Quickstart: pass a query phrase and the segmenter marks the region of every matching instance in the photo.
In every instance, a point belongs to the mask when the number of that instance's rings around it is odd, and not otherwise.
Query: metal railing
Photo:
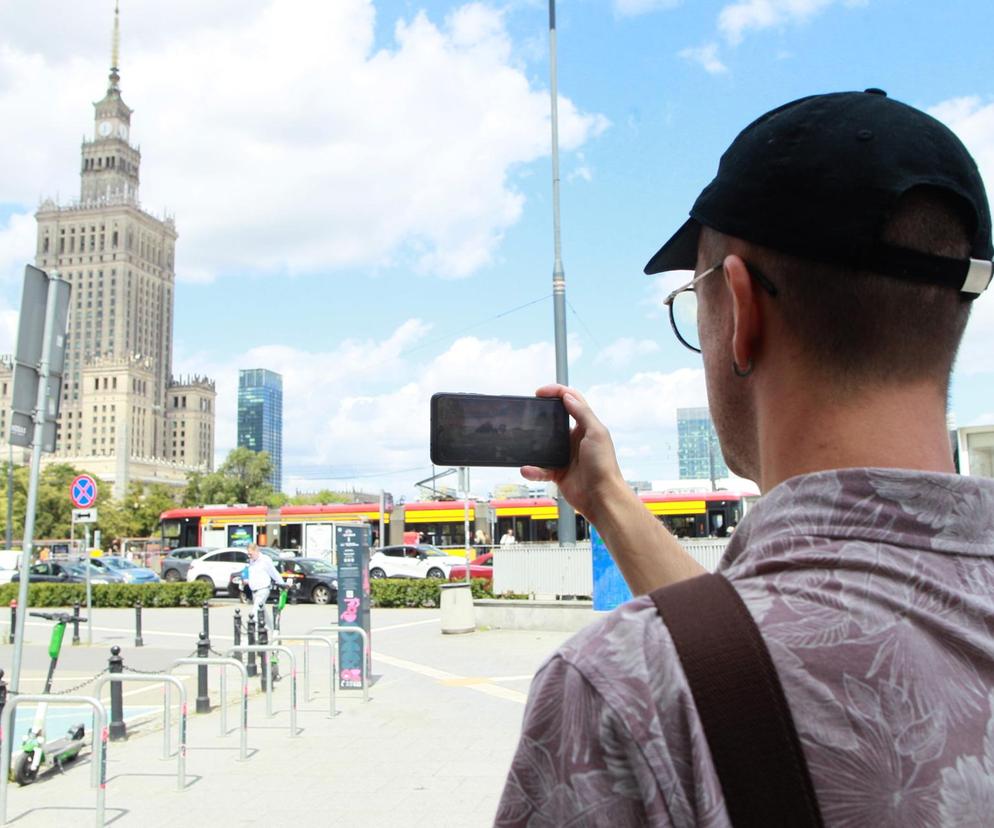
[[[48,694],[18,695],[8,698],[0,720],[3,734],[13,734],[14,712],[21,703],[35,703],[88,705],[93,708],[94,714],[93,738],[91,740],[91,751],[93,758],[91,772],[91,787],[97,788],[96,819],[96,826],[104,826],[107,752],[108,734],[106,709],[98,698],[86,696],[59,696]],[[5,746],[0,751],[0,826],[7,825],[6,812],[7,790],[11,758]],[[99,750],[97,746],[97,734],[99,734]]]
[[[493,590],[496,595],[508,592],[541,596],[591,596],[593,591],[593,568],[591,543],[587,541],[565,546],[554,544],[519,543],[494,547],[493,564]],[[679,541],[692,557],[711,573],[716,569],[730,538],[692,538]]]
[[[242,682],[240,698],[241,708],[241,713],[239,721],[240,737],[240,752],[239,761],[247,760],[247,749],[248,705],[249,690],[247,669],[244,664],[235,658],[219,657],[209,657],[207,658],[183,658],[175,661],[172,667],[183,666],[220,665],[220,690],[221,702],[220,731],[222,737],[227,736],[228,732],[227,723],[227,700],[226,667],[234,667],[240,672]]]
[[[166,674],[107,673],[97,679],[94,691],[98,698],[104,685],[111,682],[125,682],[164,683],[163,720],[164,737],[163,748],[163,760],[171,757],[170,733],[171,729],[171,709],[170,686],[176,687],[180,697],[180,711],[179,738],[177,752],[177,788],[182,791],[185,787],[185,770],[187,723],[188,712],[186,690],[181,681],[174,676]]]
[[[305,703],[309,703],[310,699],[309,672],[309,645],[311,641],[323,642],[328,645],[329,653],[329,718],[334,718],[337,712],[335,690],[337,682],[337,673],[335,655],[335,643],[331,638],[317,635],[287,635],[275,634],[271,642],[287,644],[291,642],[303,642],[304,646],[303,669],[302,673],[303,677]]]
[[[230,658],[236,653],[267,653],[278,652],[286,655],[290,664],[291,692],[290,723],[291,737],[298,737],[296,722],[297,720],[296,661],[292,650],[287,646],[272,644],[257,645],[241,645],[227,649],[225,656]],[[273,684],[271,670],[271,659],[264,659],[264,681],[266,689],[266,695],[267,717],[274,717],[272,698]]]

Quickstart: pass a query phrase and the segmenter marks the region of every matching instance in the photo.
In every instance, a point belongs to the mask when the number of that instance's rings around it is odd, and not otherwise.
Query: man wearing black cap
[[[702,354],[712,415],[729,468],[759,484],[764,495],[737,528],[719,570],[758,626],[786,698],[816,802],[814,825],[990,825],[994,795],[994,481],[955,476],[945,419],[950,373],[972,303],[992,280],[991,220],[985,190],[972,157],[939,121],[873,90],[806,97],[771,111],[745,128],[722,157],[717,175],[694,203],[689,219],[650,260],[646,273],[693,269],[695,277],[667,298],[674,333],[684,345]],[[522,469],[526,478],[557,481],[563,494],[597,527],[637,597],[565,644],[537,674],[497,819],[501,825],[621,824],[730,826],[730,777],[716,772],[713,745],[669,627],[646,593],[693,577],[703,571],[624,485],[608,433],[576,390],[547,385],[538,394],[561,397],[575,421],[572,462],[566,470]],[[695,624],[720,623],[703,614]]]

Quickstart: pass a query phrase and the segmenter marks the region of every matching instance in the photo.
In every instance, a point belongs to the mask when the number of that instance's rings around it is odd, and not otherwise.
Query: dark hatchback
[[[290,558],[274,561],[275,566],[295,591],[297,600],[306,601],[318,604],[337,603],[338,589],[338,581],[337,568],[322,559],[312,558]],[[242,586],[241,571],[237,571],[230,576],[228,591],[229,597],[238,597]],[[278,596],[278,591],[273,589],[269,599],[275,601]]]

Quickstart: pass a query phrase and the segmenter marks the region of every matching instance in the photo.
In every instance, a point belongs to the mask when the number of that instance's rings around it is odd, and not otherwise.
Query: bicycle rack
[[[171,755],[170,733],[171,727],[171,699],[169,693],[170,685],[177,687],[180,695],[180,731],[177,755],[177,782],[178,790],[183,791],[185,786],[186,735],[187,731],[187,697],[186,690],[181,681],[174,676],[165,674],[145,674],[139,675],[127,673],[108,673],[100,677],[95,684],[95,692],[98,697],[104,685],[110,682],[122,682],[130,681],[146,683],[163,682],[164,686],[163,718],[164,730],[163,759],[169,759]]]
[[[335,656],[335,644],[330,637],[314,635],[282,635],[278,634],[272,637],[272,643],[300,641],[304,642],[304,650],[303,673],[305,702],[309,703],[310,699],[309,684],[309,641],[320,641],[326,643],[329,649],[329,665],[330,669],[329,678],[329,718],[334,718],[337,712],[335,691],[337,675]]]
[[[59,696],[48,694],[9,696],[0,721],[0,733],[13,735],[14,712],[21,703],[36,703],[88,705],[93,708],[95,721],[91,743],[91,752],[94,756],[91,772],[91,787],[97,788],[96,825],[104,826],[107,746],[108,738],[106,709],[97,697],[79,696]],[[0,745],[0,826],[7,824],[6,813],[7,788],[10,769],[11,756],[6,745]],[[96,749],[96,736],[99,732],[100,748]]]
[[[290,723],[291,737],[297,737],[296,716],[297,710],[296,673],[296,660],[291,649],[286,646],[270,644],[263,645],[241,645],[230,648],[226,651],[226,657],[231,657],[235,652],[250,653],[264,653],[279,652],[286,655],[290,663],[291,689]],[[270,659],[265,660],[265,674],[267,717],[273,717],[272,700],[272,687],[271,668]]]
[[[249,692],[247,668],[238,659],[220,657],[198,658],[189,657],[176,660],[172,668],[183,665],[199,666],[204,665],[220,665],[221,723],[221,737],[226,736],[228,732],[227,723],[227,710],[226,667],[234,667],[240,672],[242,682],[240,728],[240,753],[239,762],[247,759],[248,696]]]
[[[357,634],[363,639],[363,657],[361,665],[361,672],[363,695],[363,702],[369,702],[369,686],[367,666],[368,660],[367,656],[370,654],[370,643],[368,634],[360,627],[356,627],[336,625],[330,625],[314,628],[309,633],[326,632],[332,632],[338,635],[345,633],[350,633]]]

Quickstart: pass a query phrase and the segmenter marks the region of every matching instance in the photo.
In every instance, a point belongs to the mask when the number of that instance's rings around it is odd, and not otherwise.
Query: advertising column
[[[370,598],[368,566],[370,538],[370,526],[362,524],[336,524],[334,528],[334,539],[338,570],[338,624],[344,627],[360,627],[370,636]],[[362,689],[362,665],[365,656],[367,678],[371,665],[371,655],[369,651],[363,652],[363,641],[359,635],[345,633],[338,636],[339,687],[343,689]]]

